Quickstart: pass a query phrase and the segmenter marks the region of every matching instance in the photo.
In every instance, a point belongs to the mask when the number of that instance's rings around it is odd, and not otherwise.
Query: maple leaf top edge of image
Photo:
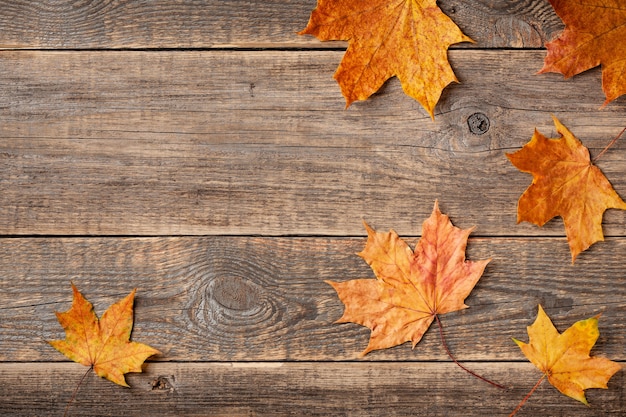
[[[399,79],[405,94],[418,101],[433,120],[435,108],[445,87],[458,80],[448,61],[447,52],[451,45],[464,42],[474,42],[437,5],[435,0],[374,0],[366,2],[350,0],[318,0],[306,27],[297,34],[312,35],[321,41],[336,40],[348,41],[348,48],[334,75],[346,100],[346,108],[356,101],[365,100],[380,89],[387,80],[395,76]],[[567,27],[557,39],[546,43],[547,53],[539,73],[558,72],[568,78],[602,64],[602,88],[607,98],[602,107],[626,93],[626,24],[626,5],[619,0],[590,0],[584,3],[561,0],[549,0],[554,10]]]
[[[419,0],[405,1],[374,0],[366,2],[356,2],[348,0],[318,0],[317,6],[312,13],[306,28],[298,33],[312,35],[321,40],[348,40],[348,48],[334,75],[346,100],[346,108],[355,101],[365,100],[381,88],[386,81],[394,76],[398,78],[405,93],[419,102],[433,119],[434,110],[443,90],[448,84],[458,81],[448,61],[447,52],[450,45],[463,42],[473,42],[437,5],[435,0]]]

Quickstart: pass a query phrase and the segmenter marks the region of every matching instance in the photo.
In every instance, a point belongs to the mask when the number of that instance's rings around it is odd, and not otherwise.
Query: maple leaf
[[[392,347],[411,340],[413,349],[438,315],[467,308],[464,301],[480,278],[489,260],[474,262],[464,260],[468,236],[474,228],[463,230],[452,225],[448,217],[440,212],[436,201],[431,216],[423,223],[422,236],[413,251],[393,230],[387,233],[376,232],[366,224],[368,238],[365,248],[359,254],[373,269],[377,279],[358,279],[345,282],[328,282],[336,291],[345,308],[344,314],[337,323],[352,322],[371,328],[370,341],[362,356],[373,350]]]
[[[415,99],[433,116],[434,109],[443,89],[452,82],[458,81],[447,59],[447,50],[450,45],[466,41],[473,42],[469,37],[465,36],[452,20],[441,11],[434,0],[318,0],[317,7],[313,10],[307,27],[298,34],[311,34],[322,40],[348,40],[348,48],[334,76],[339,84],[348,106],[356,100],[364,100],[377,91],[389,78],[396,76],[400,79],[404,92]]]
[[[536,130],[530,141],[520,150],[506,156],[519,170],[533,174],[533,181],[519,199],[517,222],[526,221],[541,226],[554,217],[562,216],[573,262],[578,254],[587,249],[594,243],[604,239],[601,223],[604,211],[609,208],[626,209],[626,205],[615,191],[600,169],[591,162],[588,149],[563,125],[553,116],[556,128],[561,138],[549,139]]]
[[[584,389],[595,388],[607,388],[608,381],[621,367],[618,363],[599,357],[590,357],[589,352],[599,337],[598,322],[599,315],[585,320],[578,321],[563,333],[560,334],[539,304],[537,318],[533,324],[527,327],[529,338],[529,344],[513,339],[531,363],[537,367],[554,387],[564,394],[583,403],[588,404],[584,393]]]
[[[160,352],[147,345],[129,341],[133,323],[133,301],[136,290],[132,291],[128,296],[109,307],[99,320],[94,311],[92,304],[83,297],[76,287],[72,283],[73,295],[73,301],[70,310],[62,313],[56,312],[58,320],[65,330],[66,336],[64,340],[48,341],[53,347],[75,362],[92,367],[96,374],[122,386],[130,386],[125,382],[124,374],[130,372],[141,372],[141,366],[147,358]]]
[[[567,78],[602,64],[602,84],[606,99],[604,106],[626,92],[626,3],[622,0],[586,0],[582,1],[562,0],[549,0],[555,11],[567,26],[559,38],[546,44],[548,52],[540,73],[551,72],[561,73]]]

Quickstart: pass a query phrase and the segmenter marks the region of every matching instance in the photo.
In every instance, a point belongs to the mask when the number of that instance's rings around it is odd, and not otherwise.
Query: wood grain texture
[[[99,416],[144,416],[148,415],[171,416],[294,416],[483,416],[508,415],[542,375],[529,363],[475,363],[477,371],[509,386],[505,391],[477,381],[450,363],[327,363],[322,366],[318,363],[204,363],[148,364],[142,374],[128,374],[127,379],[132,389],[123,389],[92,374],[85,379],[70,409],[70,415]],[[0,413],[13,416],[60,416],[86,368],[79,364],[0,364]],[[536,391],[517,416],[521,417],[540,416],[623,416],[626,381],[622,370],[612,378],[607,390],[593,389],[586,391],[589,407],[562,395],[546,382]]]
[[[593,70],[569,80],[553,74],[536,76],[545,52],[457,50],[449,54],[461,82],[445,89],[433,122],[415,101],[404,95],[397,80],[391,80],[376,97],[343,110],[344,101],[331,75],[342,53],[330,51],[192,52],[4,52],[0,54],[0,136],[0,235],[204,235],[223,234],[304,235],[363,235],[361,220],[394,228],[402,235],[415,234],[437,198],[447,214],[467,225],[476,225],[479,235],[565,235],[560,219],[540,228],[527,224],[516,225],[516,201],[531,181],[531,176],[518,171],[504,156],[528,142],[536,127],[546,135],[555,135],[550,114],[555,114],[596,154],[623,128],[626,100],[620,99],[601,110],[600,71]],[[626,141],[619,141],[598,163],[617,191],[626,196]],[[607,236],[623,236],[626,211],[608,210],[603,226]],[[468,118],[479,111],[490,119],[490,130],[480,136],[470,132]]]
[[[231,0],[226,2],[215,0],[202,1],[190,0],[171,1],[165,0],[142,1],[138,0],[33,2],[29,0],[1,0],[0,5],[0,48],[43,49],[178,48],[248,48],[269,47],[328,48],[345,47],[341,42],[321,43],[312,37],[298,36],[297,32],[304,28],[316,4],[315,0],[273,0],[261,1]],[[562,31],[563,25],[547,2],[540,0],[507,1],[441,0],[440,7],[481,47],[539,47]]]
[[[164,353],[156,361],[212,361],[355,360],[367,345],[370,329],[354,324],[333,324],[342,315],[343,306],[326,280],[342,281],[359,278],[374,278],[369,266],[355,253],[363,249],[365,239],[216,237],[190,238],[128,238],[0,239],[0,361],[61,361],[66,359],[44,341],[65,338],[53,312],[69,310],[71,303],[70,279],[94,305],[98,314],[137,287],[133,340],[151,345]],[[522,354],[510,338],[527,339],[526,327],[534,321],[540,303],[560,331],[583,319],[602,313],[600,324],[601,337],[593,351],[615,360],[625,360],[626,326],[624,322],[626,286],[622,260],[626,257],[626,239],[610,239],[582,254],[573,266],[564,239],[542,238],[470,238],[467,259],[493,259],[466,302],[471,308],[441,316],[449,346],[461,361],[523,360]],[[434,325],[413,351],[409,344],[368,354],[363,360],[447,360]]]
[[[504,156],[526,144],[535,129],[554,137],[551,113],[557,116],[596,155],[624,126],[626,99],[619,98],[604,109],[599,68],[567,80],[556,74],[535,75],[543,64],[545,42],[559,35],[564,26],[546,0],[441,0],[436,3],[477,43],[455,45],[448,55],[460,83],[445,88],[433,121],[393,78],[371,99],[347,108],[332,76],[344,53],[346,42],[323,42],[295,33],[305,27],[316,0],[85,0],[57,1],[0,0],[0,416],[60,416],[87,367],[71,363],[45,341],[65,337],[54,313],[70,308],[72,280],[100,313],[136,287],[134,339],[163,351],[145,365],[143,374],[128,374],[129,390],[88,374],[69,412],[73,416],[488,416],[509,414],[541,376],[510,338],[526,339],[540,303],[561,332],[579,320],[601,313],[600,337],[591,354],[626,363],[626,272],[626,211],[608,210],[603,221],[606,241],[595,244],[572,264],[560,219],[541,227],[516,223],[516,202],[532,178],[514,168]],[[374,277],[368,265],[356,255],[366,242],[362,219],[378,230],[393,228],[413,246],[436,200],[457,227],[475,227],[467,251],[468,260],[493,259],[466,302],[471,308],[441,316],[449,348],[469,368],[509,387],[500,391],[473,378],[451,363],[433,326],[413,351],[408,344],[358,357],[369,339],[369,329],[355,324],[335,324],[344,307],[326,281]],[[588,390],[589,409],[544,383],[517,416],[623,416],[626,409],[626,379],[623,369],[610,380],[608,390]],[[620,140],[597,162],[619,194],[626,198],[626,141]],[[480,112],[490,121],[487,133],[473,134],[467,120]]]

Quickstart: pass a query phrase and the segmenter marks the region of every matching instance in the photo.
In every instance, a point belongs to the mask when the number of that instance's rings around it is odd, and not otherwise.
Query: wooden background
[[[129,390],[92,375],[83,382],[69,411],[72,416],[255,416],[260,415],[379,416],[507,416],[541,376],[510,338],[524,339],[541,303],[561,332],[576,321],[601,313],[600,337],[591,354],[626,363],[625,211],[609,210],[603,219],[606,241],[595,244],[572,265],[560,218],[542,227],[516,223],[516,202],[532,178],[513,167],[504,155],[522,147],[537,128],[546,135],[556,136],[550,115],[556,115],[596,155],[626,124],[626,97],[605,106],[599,67],[566,81],[560,74],[537,75],[545,55],[544,42],[557,36],[564,27],[546,0],[440,0],[440,7],[477,43],[456,45],[448,55],[460,82],[445,89],[433,122],[419,104],[403,94],[398,81],[392,78],[375,97],[347,108],[332,75],[347,45],[296,35],[306,24],[316,0],[159,0],[57,1],[1,0],[0,13],[0,415],[60,417],[86,367],[68,361],[45,342],[65,336],[53,313],[71,307],[71,280],[101,312],[137,287],[133,338],[164,352],[146,363],[143,374],[128,374]],[[470,368],[510,387],[503,391],[476,380],[451,363],[434,327],[413,351],[409,344],[357,358],[368,342],[369,329],[353,324],[332,324],[344,310],[333,289],[323,281],[373,277],[369,268],[356,254],[365,244],[364,220],[380,231],[392,228],[414,245],[436,200],[457,227],[477,226],[468,243],[468,260],[494,258],[466,302],[471,308],[442,316],[450,349]],[[626,376],[621,370],[610,381],[608,390],[587,390],[590,408],[564,396],[547,383],[538,389],[518,416],[625,416]],[[597,162],[619,194],[626,197],[626,140],[621,140]],[[477,111],[489,117],[490,129],[480,136],[469,131],[468,118]]]

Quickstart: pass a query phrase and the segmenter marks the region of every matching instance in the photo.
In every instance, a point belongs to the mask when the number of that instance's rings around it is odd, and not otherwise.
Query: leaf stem
[[[615,144],[615,143],[622,135],[626,130],[626,127],[625,127],[599,154],[595,157],[593,158],[593,162],[596,162],[609,148]]]
[[[544,380],[546,376],[545,373],[522,400],[514,410],[508,417],[512,417],[519,411],[529,398],[534,392],[541,384]]]
[[[492,381],[470,370],[457,361],[458,360],[454,357],[449,349],[445,340],[442,323],[436,313],[434,316],[437,322],[439,329],[440,336],[442,344],[447,354],[453,362],[457,365],[462,369],[473,376],[489,384],[502,389],[507,389],[507,387]]]
[[[63,417],[66,417],[68,413],[70,405],[72,404],[76,397],[79,389],[85,378],[89,373],[89,372],[93,370],[93,366],[92,364],[83,375],[77,385],[70,399],[66,405]]]

